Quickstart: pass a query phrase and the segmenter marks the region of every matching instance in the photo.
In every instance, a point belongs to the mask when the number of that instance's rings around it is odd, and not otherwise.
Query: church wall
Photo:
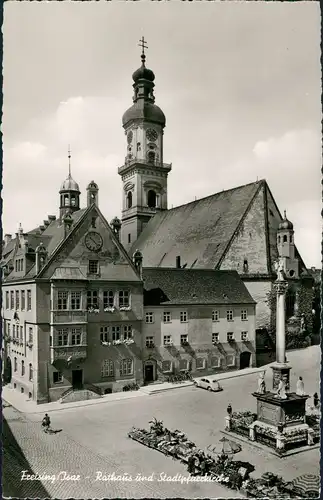
[[[244,273],[243,265],[245,258],[248,262],[248,274],[259,273],[263,273],[267,274],[267,255],[265,229],[264,204],[264,188],[260,190],[238,232],[235,236],[220,266],[220,270],[235,270],[242,274]]]
[[[272,266],[272,270],[275,271],[273,266],[274,262],[278,260],[277,237],[277,232],[279,224],[281,220],[281,217],[277,209],[273,199],[268,189],[266,193],[267,195],[267,199],[268,221],[268,233],[269,237],[270,257],[271,262]]]
[[[261,280],[253,281],[243,280],[245,285],[247,288],[253,299],[257,302],[256,307],[256,329],[267,328],[270,326],[270,319],[271,313],[269,305],[267,303],[268,298],[267,294],[271,292],[272,286],[271,281],[267,280]]]

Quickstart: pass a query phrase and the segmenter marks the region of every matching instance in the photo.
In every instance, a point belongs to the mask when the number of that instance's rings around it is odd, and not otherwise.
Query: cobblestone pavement
[[[81,477],[80,481],[42,481],[42,487],[46,489],[48,496],[56,498],[169,498],[173,497],[196,498],[232,498],[239,495],[215,483],[201,483],[181,484],[177,482],[157,482],[161,472],[173,476],[178,473],[188,476],[184,465],[127,438],[127,433],[132,426],[147,427],[152,417],[161,418],[169,429],[182,429],[201,448],[214,443],[220,451],[220,441],[227,404],[231,403],[234,410],[256,409],[256,402],[251,394],[257,386],[257,374],[223,381],[224,392],[212,393],[191,387],[142,398],[112,402],[108,404],[61,411],[51,413],[52,427],[63,431],[55,435],[44,434],[40,428],[41,415],[22,415],[11,408],[4,408],[4,414],[12,433],[24,454],[23,468],[29,462],[29,467],[24,469],[39,473],[57,475],[62,470]],[[319,450],[315,449],[282,459],[248,444],[244,444],[238,459],[251,461],[256,467],[255,476],[267,471],[276,472],[289,480],[303,473],[319,474]],[[292,385],[301,373],[304,379],[306,390],[311,394],[318,390],[319,375],[313,367],[318,360],[303,355],[298,361],[292,361],[297,370],[292,372]],[[95,481],[97,471],[107,474],[121,475],[127,473],[134,478],[139,473],[147,477],[154,472],[154,481],[109,482]],[[18,488],[28,481],[20,481],[17,462],[11,473],[10,485],[16,483]],[[5,462],[11,464],[13,460],[10,452],[5,452]],[[43,497],[39,493],[29,494],[20,497]]]

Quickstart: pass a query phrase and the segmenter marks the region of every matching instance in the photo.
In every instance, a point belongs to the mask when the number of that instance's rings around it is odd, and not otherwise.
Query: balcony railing
[[[117,169],[119,174],[123,172],[128,168],[137,164],[139,164],[147,167],[151,166],[159,168],[162,170],[166,170],[170,171],[172,168],[172,164],[162,163],[161,162],[157,160],[151,161],[141,159],[131,158],[133,159],[126,158],[125,160],[125,164]]]
[[[79,360],[87,358],[87,346],[83,345],[78,345],[74,346],[53,346],[50,348],[51,362],[52,363],[58,360],[62,360],[68,362]]]
[[[54,311],[53,314],[53,323],[63,323],[61,324],[70,323],[86,323],[87,321],[87,311],[75,310],[71,311],[65,310],[60,310],[58,311]]]

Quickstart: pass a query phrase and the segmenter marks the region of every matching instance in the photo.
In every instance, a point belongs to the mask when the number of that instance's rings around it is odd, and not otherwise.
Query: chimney
[[[5,247],[12,239],[12,235],[10,234],[5,234],[4,237],[4,241]]]
[[[49,223],[50,223],[56,220],[56,216],[54,215],[48,215],[48,219]]]
[[[177,269],[181,269],[181,260],[180,256],[177,256],[176,259],[176,267]]]
[[[133,255],[133,262],[139,274],[141,279],[142,279],[142,266],[143,258],[142,253],[138,250],[136,250]]]

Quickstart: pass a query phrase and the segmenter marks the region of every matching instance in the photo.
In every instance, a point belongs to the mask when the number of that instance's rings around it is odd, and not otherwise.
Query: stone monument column
[[[280,380],[284,381],[286,390],[289,390],[290,371],[291,367],[285,362],[286,358],[285,337],[286,339],[286,316],[285,312],[286,308],[285,304],[286,300],[286,293],[288,286],[288,284],[285,278],[281,262],[277,267],[277,279],[274,284],[274,288],[276,292],[277,303],[276,308],[276,363],[271,367],[273,371],[273,389],[277,390]]]

